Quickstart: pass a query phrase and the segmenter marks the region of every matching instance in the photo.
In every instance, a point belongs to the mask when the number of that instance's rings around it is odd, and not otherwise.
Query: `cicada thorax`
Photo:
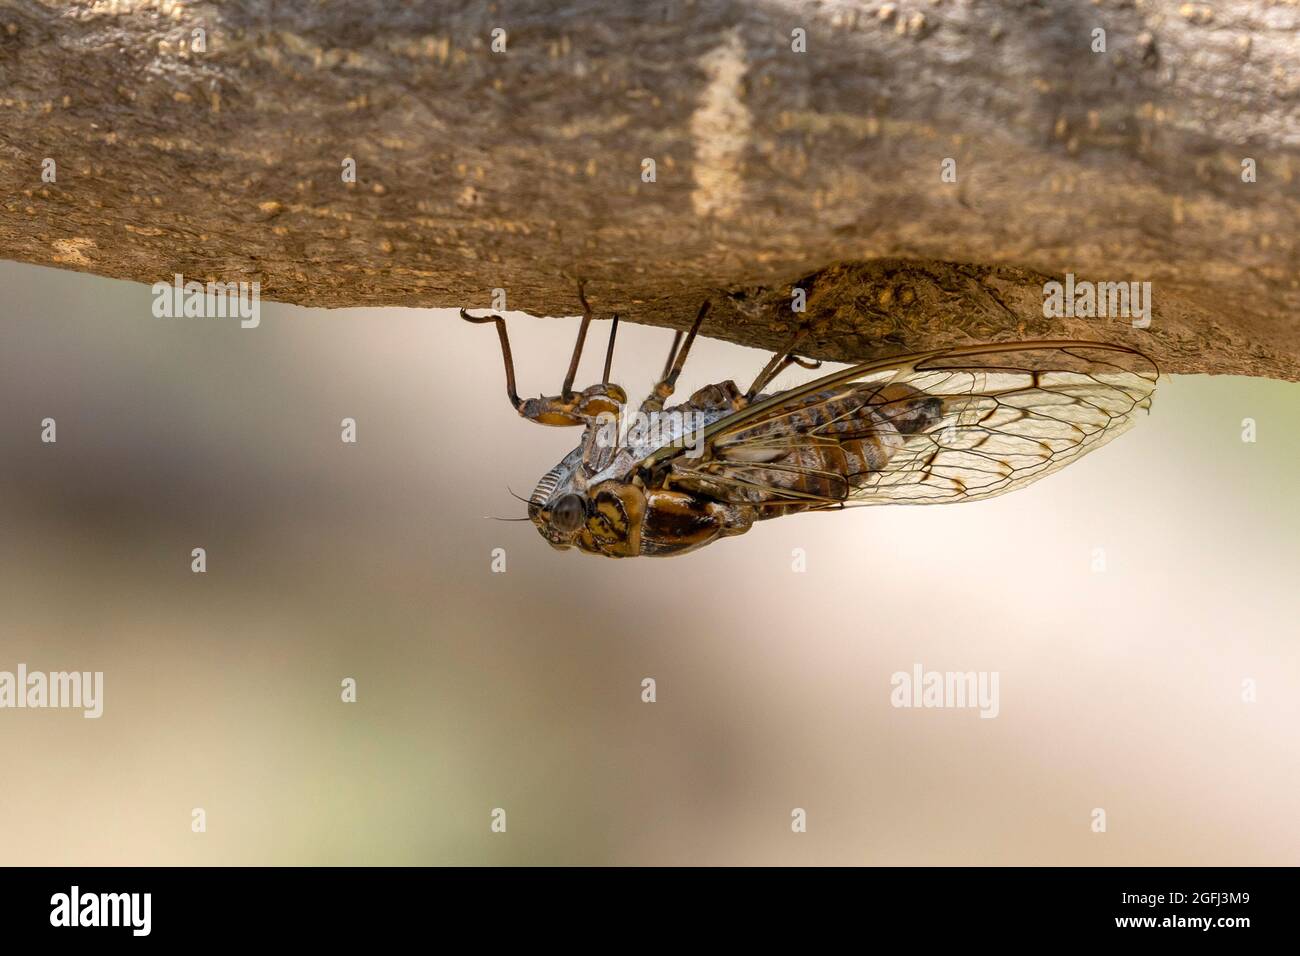
[[[778,406],[750,424],[733,431],[712,446],[710,460],[703,462],[675,461],[667,484],[717,498],[747,501],[756,506],[758,519],[824,507],[848,498],[870,473],[883,469],[908,436],[934,427],[943,415],[943,401],[909,385],[863,383],[844,389],[815,393],[785,407]]]
[[[646,507],[640,531],[639,554],[646,556],[665,556],[685,553],[704,546],[719,538],[741,534],[748,530],[758,516],[749,505],[723,504],[690,491],[650,490],[646,494]]]

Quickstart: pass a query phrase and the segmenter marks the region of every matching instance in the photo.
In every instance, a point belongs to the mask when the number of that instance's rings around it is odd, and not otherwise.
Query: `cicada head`
[[[548,543],[560,550],[575,548],[588,553],[612,557],[634,556],[639,552],[641,527],[645,512],[645,496],[642,490],[630,482],[609,479],[589,488],[581,481],[580,470],[567,459],[540,480],[528,504],[528,515]]]

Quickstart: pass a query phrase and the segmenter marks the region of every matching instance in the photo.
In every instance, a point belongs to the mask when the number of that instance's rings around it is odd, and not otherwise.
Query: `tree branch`
[[[0,256],[150,283],[178,273],[204,281],[259,280],[263,297],[310,306],[489,306],[493,289],[505,289],[509,309],[573,315],[579,276],[598,312],[681,329],[706,295],[716,299],[704,334],[775,349],[798,321],[811,326],[809,356],[848,361],[970,340],[1067,336],[1124,340],[1148,350],[1166,369],[1300,378],[1300,136],[1296,30],[1300,11],[1293,3],[1045,0],[925,3],[525,0],[520,2],[174,3],[169,0],[62,4],[17,0],[0,11],[0,176],[10,189],[0,205]],[[1044,319],[1044,282],[1068,272],[1091,281],[1151,281],[1155,315],[1145,331],[1125,320]],[[792,286],[807,290],[808,312],[791,312]],[[1243,182],[1243,159],[1254,159],[1258,182]],[[955,160],[956,182],[940,179],[944,159]],[[55,160],[56,181],[41,181],[45,158]],[[1093,52],[1094,28],[1105,29],[1105,52]],[[496,28],[505,31],[505,52],[491,49]],[[356,161],[356,182],[341,175],[347,158]]]

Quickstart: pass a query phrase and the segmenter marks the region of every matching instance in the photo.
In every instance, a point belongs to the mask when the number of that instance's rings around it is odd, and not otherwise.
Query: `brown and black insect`
[[[872,504],[929,504],[980,500],[1020,488],[1078,459],[1133,425],[1137,411],[1149,408],[1159,374],[1152,359],[1127,346],[1085,341],[1029,341],[945,348],[856,365],[782,392],[762,392],[789,365],[818,366],[794,355],[800,336],[769,362],[743,394],[731,380],[703,387],[681,405],[665,407],[709,307],[705,302],[685,338],[677,332],[661,379],[632,417],[660,421],[663,427],[631,431],[616,424],[628,418],[626,392],[609,381],[618,318],[613,319],[601,383],[577,392],[572,388],[592,314],[580,287],[583,317],[568,371],[559,396],[519,399],[507,333],[501,316],[461,316],[474,323],[496,323],[504,359],[508,396],[521,416],[541,424],[584,427],[581,443],[540,480],[528,503],[528,516],[551,545],[611,557],[678,555],[750,529],[755,521],[794,513]]]

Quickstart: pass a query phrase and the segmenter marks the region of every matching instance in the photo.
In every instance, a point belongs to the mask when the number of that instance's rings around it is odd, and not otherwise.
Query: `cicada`
[[[710,305],[705,301],[685,338],[676,333],[663,374],[634,414],[623,389],[609,381],[618,316],[613,319],[601,382],[576,392],[573,385],[592,313],[580,286],[583,319],[560,395],[519,399],[505,321],[499,316],[461,316],[474,323],[496,323],[505,364],[507,395],[520,416],[543,425],[583,427],[582,441],[541,479],[527,502],[528,517],[551,546],[610,557],[681,555],[749,530],[755,522],[791,514],[877,504],[938,504],[986,499],[1023,487],[1082,457],[1132,426],[1139,411],[1149,409],[1159,373],[1152,359],[1128,346],[1086,341],[1025,341],[944,348],[855,365],[783,391],[763,391],[789,366],[820,367],[795,353],[804,333],[796,333],[787,348],[775,354],[744,393],[730,380],[702,387],[681,404],[665,407]],[[652,427],[624,428],[627,418]]]

